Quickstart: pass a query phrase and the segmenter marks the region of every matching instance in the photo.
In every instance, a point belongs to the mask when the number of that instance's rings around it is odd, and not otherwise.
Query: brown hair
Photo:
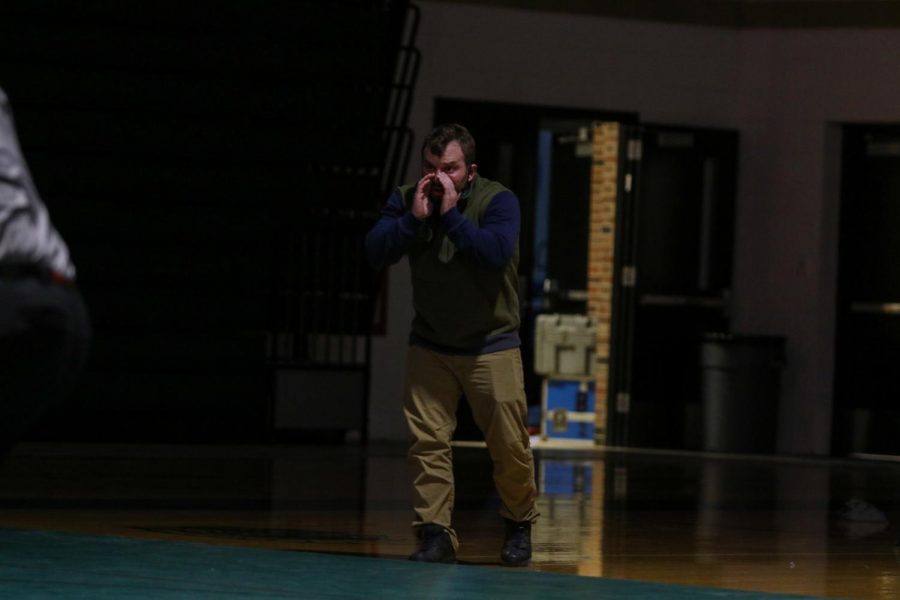
[[[436,127],[425,137],[422,148],[423,153],[426,148],[433,154],[439,157],[442,156],[446,147],[450,142],[457,141],[460,145],[467,166],[471,165],[475,162],[476,154],[476,146],[474,138],[468,130],[463,126],[455,123],[443,124]]]

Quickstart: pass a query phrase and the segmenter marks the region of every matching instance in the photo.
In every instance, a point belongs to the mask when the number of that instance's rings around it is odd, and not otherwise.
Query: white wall
[[[735,330],[747,333],[780,334],[789,337],[789,361],[784,375],[779,450],[786,453],[823,454],[829,448],[837,215],[833,155],[826,155],[829,121],[900,121],[900,31],[787,30],[736,30],[643,22],[424,1],[417,42],[424,58],[410,121],[419,142],[431,126],[434,98],[441,97],[639,112],[641,121],[738,129],[741,136],[735,288]],[[403,359],[411,314],[407,265],[402,263],[390,271],[388,336],[374,340],[370,433],[372,439],[406,439],[401,410]],[[416,178],[419,162],[413,159],[408,178]]]

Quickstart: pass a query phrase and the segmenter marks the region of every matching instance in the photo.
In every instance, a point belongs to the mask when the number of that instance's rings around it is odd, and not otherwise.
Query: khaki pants
[[[476,356],[449,355],[411,345],[408,356],[404,410],[410,434],[409,461],[413,478],[415,519],[413,526],[432,523],[447,527],[455,548],[459,542],[451,526],[454,492],[451,440],[456,424],[456,411],[459,399],[464,394],[469,403],[476,423],[484,435],[493,464],[493,478],[502,503],[499,515],[515,521],[534,521],[537,517],[534,465],[526,425],[527,410],[521,356],[518,348]]]

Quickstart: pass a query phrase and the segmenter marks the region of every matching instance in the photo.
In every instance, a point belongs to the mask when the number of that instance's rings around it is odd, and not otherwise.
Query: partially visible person
[[[0,88],[0,456],[2,456],[41,419],[62,403],[84,365],[89,345],[90,331],[86,310],[75,284],[75,269],[65,243],[50,221],[47,209],[36,190],[19,145],[11,110],[5,93]]]
[[[501,502],[500,515],[505,519],[506,535],[499,558],[507,566],[525,566],[531,559],[531,527],[538,516],[533,458],[526,426],[526,403],[519,334],[518,263],[520,212],[517,197],[502,185],[479,175],[475,161],[475,141],[467,129],[455,123],[436,127],[425,139],[422,150],[423,176],[417,183],[401,187],[389,197],[379,220],[366,237],[367,258],[377,269],[408,256],[412,277],[414,315],[406,366],[405,414],[410,436],[409,458],[413,477],[415,522],[420,545],[410,560],[426,562],[455,562],[458,537],[451,524],[454,490],[451,439],[457,422],[456,411],[460,397],[464,395],[485,438],[493,464],[493,477]]]

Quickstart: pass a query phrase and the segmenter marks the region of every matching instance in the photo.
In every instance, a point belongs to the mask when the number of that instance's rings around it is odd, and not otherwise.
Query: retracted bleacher
[[[161,0],[121,3],[98,0],[7,0],[0,11],[0,84],[10,98],[26,157],[55,224],[69,244],[93,323],[94,341],[88,368],[68,405],[32,435],[43,438],[100,441],[252,441],[270,439],[284,417],[284,373],[345,371],[362,382],[341,400],[347,419],[333,426],[364,433],[364,403],[374,283],[360,256],[360,243],[389,182],[387,170],[403,156],[394,147],[406,114],[392,114],[397,92],[397,68],[405,52],[410,5],[392,0],[335,2],[320,0]],[[294,429],[330,428],[333,424],[290,422]]]

